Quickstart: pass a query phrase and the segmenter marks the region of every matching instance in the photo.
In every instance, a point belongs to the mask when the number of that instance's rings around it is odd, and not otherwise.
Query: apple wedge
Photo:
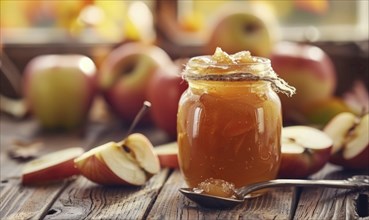
[[[154,151],[157,155],[159,159],[161,167],[173,168],[175,169],[179,168],[178,155],[178,146],[177,142],[173,142],[169,143],[157,146],[154,149]]]
[[[113,141],[92,149],[74,160],[75,164],[83,176],[96,183],[104,185],[143,185],[154,174],[158,173],[160,170],[160,165],[158,157],[154,152],[152,144],[144,135],[137,133],[129,135],[124,141],[117,143]]]
[[[46,183],[59,181],[66,178],[79,174],[79,170],[75,168],[74,163],[74,159],[83,154],[84,150],[79,147],[74,148],[70,148],[44,155],[27,163],[24,167],[22,171],[22,184],[25,185],[41,184]]]
[[[337,115],[333,118],[328,123],[323,130],[329,136],[334,140],[330,161],[335,164],[340,165],[348,169],[369,169],[369,115],[368,113],[361,117],[358,117],[352,113],[348,112],[344,112]]]
[[[282,155],[281,163],[278,176],[281,178],[304,178],[318,171],[328,162],[333,142],[331,138],[321,130],[306,126],[290,126],[282,129],[282,145],[281,149]]]

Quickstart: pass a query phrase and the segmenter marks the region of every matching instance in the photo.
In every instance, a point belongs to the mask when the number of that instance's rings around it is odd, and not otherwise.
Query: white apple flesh
[[[333,142],[330,137],[320,130],[306,126],[291,126],[282,128],[282,145],[281,149],[282,155],[281,163],[278,176],[281,178],[304,178],[318,171],[328,162]]]
[[[173,168],[175,169],[179,168],[178,155],[178,146],[177,142],[173,142],[169,143],[161,145],[155,147],[154,150],[158,157],[160,162],[161,167]]]
[[[22,184],[26,185],[41,184],[59,181],[66,178],[79,174],[79,170],[74,166],[74,159],[81,155],[85,151],[81,148],[77,147],[75,148],[70,148],[44,155],[38,158],[27,163],[24,167],[22,171]]]
[[[160,164],[157,155],[154,153],[152,144],[144,135],[136,133],[130,135],[120,143],[110,142],[95,148],[94,148],[74,160],[76,166],[80,171],[82,175],[96,183],[104,185],[143,185],[154,174],[158,173],[160,170]]]
[[[349,169],[369,169],[369,114],[365,114],[363,117],[358,117],[352,113],[348,112],[344,112],[337,115],[328,123],[324,129],[324,132],[328,135],[334,140],[334,144],[330,161],[331,162]]]

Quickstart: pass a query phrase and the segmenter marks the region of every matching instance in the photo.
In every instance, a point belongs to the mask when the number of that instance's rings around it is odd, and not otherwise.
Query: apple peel
[[[59,181],[66,178],[76,175],[80,174],[79,170],[74,166],[74,159],[81,155],[84,151],[83,148],[77,147],[73,148],[69,148],[51,153],[42,156],[27,163],[24,167],[22,171],[22,184],[27,185],[40,184]]]
[[[304,178],[320,170],[328,162],[333,144],[332,139],[322,131],[312,127],[304,126],[291,126],[282,128],[282,148],[281,146],[282,157],[278,177],[283,178]]]
[[[157,146],[154,149],[154,151],[157,155],[159,159],[161,167],[164,167],[177,169],[179,168],[178,155],[178,146],[177,142],[173,142],[169,143]]]
[[[113,173],[105,164],[101,156],[98,152],[102,151],[107,148],[115,142],[108,142],[108,143],[92,149],[74,160],[75,166],[79,169],[81,174],[88,179],[96,183],[104,185],[114,185],[125,184],[127,183]]]
[[[152,144],[144,135],[136,133],[130,135],[124,140],[118,143],[114,142],[110,142],[92,149],[74,160],[76,166],[80,171],[83,176],[96,183],[104,185],[143,185],[153,175],[160,171],[160,164],[157,155],[154,153]]]

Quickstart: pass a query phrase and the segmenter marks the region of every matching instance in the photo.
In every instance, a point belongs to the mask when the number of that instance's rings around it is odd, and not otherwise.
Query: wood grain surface
[[[23,186],[20,181],[20,175],[24,162],[10,158],[8,152],[16,140],[40,140],[44,145],[40,151],[39,155],[65,148],[79,146],[86,150],[109,141],[119,141],[124,137],[127,126],[114,122],[106,124],[92,123],[82,130],[70,134],[46,133],[40,130],[35,121],[28,119],[19,121],[1,115],[0,132],[1,151],[0,158],[1,171],[0,196],[0,219],[8,220],[19,219],[169,219],[302,219],[356,219],[365,220],[369,219],[368,191],[353,191],[338,189],[304,188],[277,188],[269,190],[266,194],[260,197],[246,200],[244,204],[231,209],[221,210],[206,209],[198,206],[179,193],[178,189],[186,185],[179,170],[162,169],[160,173],[152,177],[143,187],[108,187],[95,184],[81,176],[58,183],[41,186]],[[328,164],[324,169],[309,178],[314,179],[342,179],[359,174],[369,175],[368,171],[349,171],[343,170],[339,167]],[[135,131],[143,133],[155,144],[161,144],[168,141],[167,137],[162,132],[152,128],[139,128]]]

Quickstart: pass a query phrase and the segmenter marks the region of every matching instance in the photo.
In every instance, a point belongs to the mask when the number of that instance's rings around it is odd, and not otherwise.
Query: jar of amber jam
[[[281,130],[282,126],[281,105],[279,98],[274,89],[291,93],[295,91],[274,73],[269,59],[258,57],[253,57],[246,51],[235,54],[229,55],[218,48],[214,55],[194,57],[189,60],[183,73],[183,76],[190,86],[183,94],[180,100],[177,118],[177,124],[180,168],[189,187],[195,187],[200,183],[211,178],[224,180],[233,184],[237,187],[243,186],[251,183],[273,179],[276,177],[281,159]]]

